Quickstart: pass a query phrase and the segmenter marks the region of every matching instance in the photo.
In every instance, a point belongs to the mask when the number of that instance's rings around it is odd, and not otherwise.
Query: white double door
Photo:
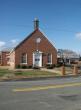
[[[41,53],[37,52],[36,52],[34,53],[33,54],[33,66],[43,67],[42,66],[42,53],[40,52]]]

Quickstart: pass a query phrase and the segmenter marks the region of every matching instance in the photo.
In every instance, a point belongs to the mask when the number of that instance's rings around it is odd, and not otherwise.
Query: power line
[[[40,25],[40,29],[44,30],[55,31],[60,32],[58,31],[63,32],[75,33],[79,33],[79,31],[70,30],[59,28],[57,28],[53,27],[55,28],[51,27],[53,28],[49,27],[41,27]],[[27,28],[32,28],[34,26],[30,25],[3,25],[4,29],[6,26],[7,28],[12,27]],[[2,26],[1,27],[2,29]]]
[[[57,31],[60,32],[58,31],[64,32],[75,33],[79,33],[79,31],[70,30],[59,28],[48,28],[44,27],[46,28],[42,28],[42,30],[46,30],[53,31]]]

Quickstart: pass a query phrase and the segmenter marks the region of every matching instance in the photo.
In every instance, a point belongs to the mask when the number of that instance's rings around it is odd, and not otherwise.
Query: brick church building
[[[40,31],[39,26],[39,21],[40,20],[36,19],[34,21],[34,31],[29,35],[20,43],[10,52],[10,65],[13,69],[14,68],[18,65],[22,65],[33,66],[43,67],[47,64],[56,64],[57,62],[57,51],[53,44],[49,41],[47,37]]]
[[[10,56],[9,57],[10,53],[9,55],[10,51],[1,51],[0,54],[0,66],[9,66],[9,62]]]

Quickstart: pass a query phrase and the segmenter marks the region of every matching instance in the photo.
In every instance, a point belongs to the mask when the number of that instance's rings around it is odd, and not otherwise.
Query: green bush
[[[53,64],[46,64],[45,68],[46,67],[48,69],[52,69],[56,66]]]
[[[28,69],[31,69],[32,67],[32,65],[27,66]]]
[[[16,68],[19,69],[31,69],[32,67],[32,65],[26,66],[28,65],[17,65]]]
[[[21,67],[22,69],[26,69],[29,68],[25,65],[22,65]]]
[[[16,65],[16,67],[17,69],[21,68],[21,65]]]
[[[16,68],[19,69],[26,69],[28,67],[25,65],[17,65]]]
[[[60,67],[64,64],[59,63],[54,66],[56,67]]]
[[[33,69],[39,69],[41,68],[37,66],[33,66]]]

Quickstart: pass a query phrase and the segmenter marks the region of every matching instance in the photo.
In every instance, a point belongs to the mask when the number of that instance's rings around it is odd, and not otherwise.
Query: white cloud
[[[76,33],[76,38],[80,39],[81,41],[81,32],[77,32],[79,33]]]
[[[0,41],[0,48],[4,46],[5,46],[6,42]]]
[[[0,42],[0,51],[5,47],[6,43],[7,42],[1,41]]]
[[[17,43],[18,40],[16,39],[12,39],[14,40],[11,40],[12,45],[13,44]]]
[[[19,40],[17,39],[13,39],[9,42],[11,42],[11,46],[13,47],[17,45],[19,42]]]
[[[5,49],[8,48],[14,48],[16,46],[18,46],[16,45],[20,42],[19,41],[18,39],[13,39],[7,42],[3,41],[0,41],[0,51]]]

